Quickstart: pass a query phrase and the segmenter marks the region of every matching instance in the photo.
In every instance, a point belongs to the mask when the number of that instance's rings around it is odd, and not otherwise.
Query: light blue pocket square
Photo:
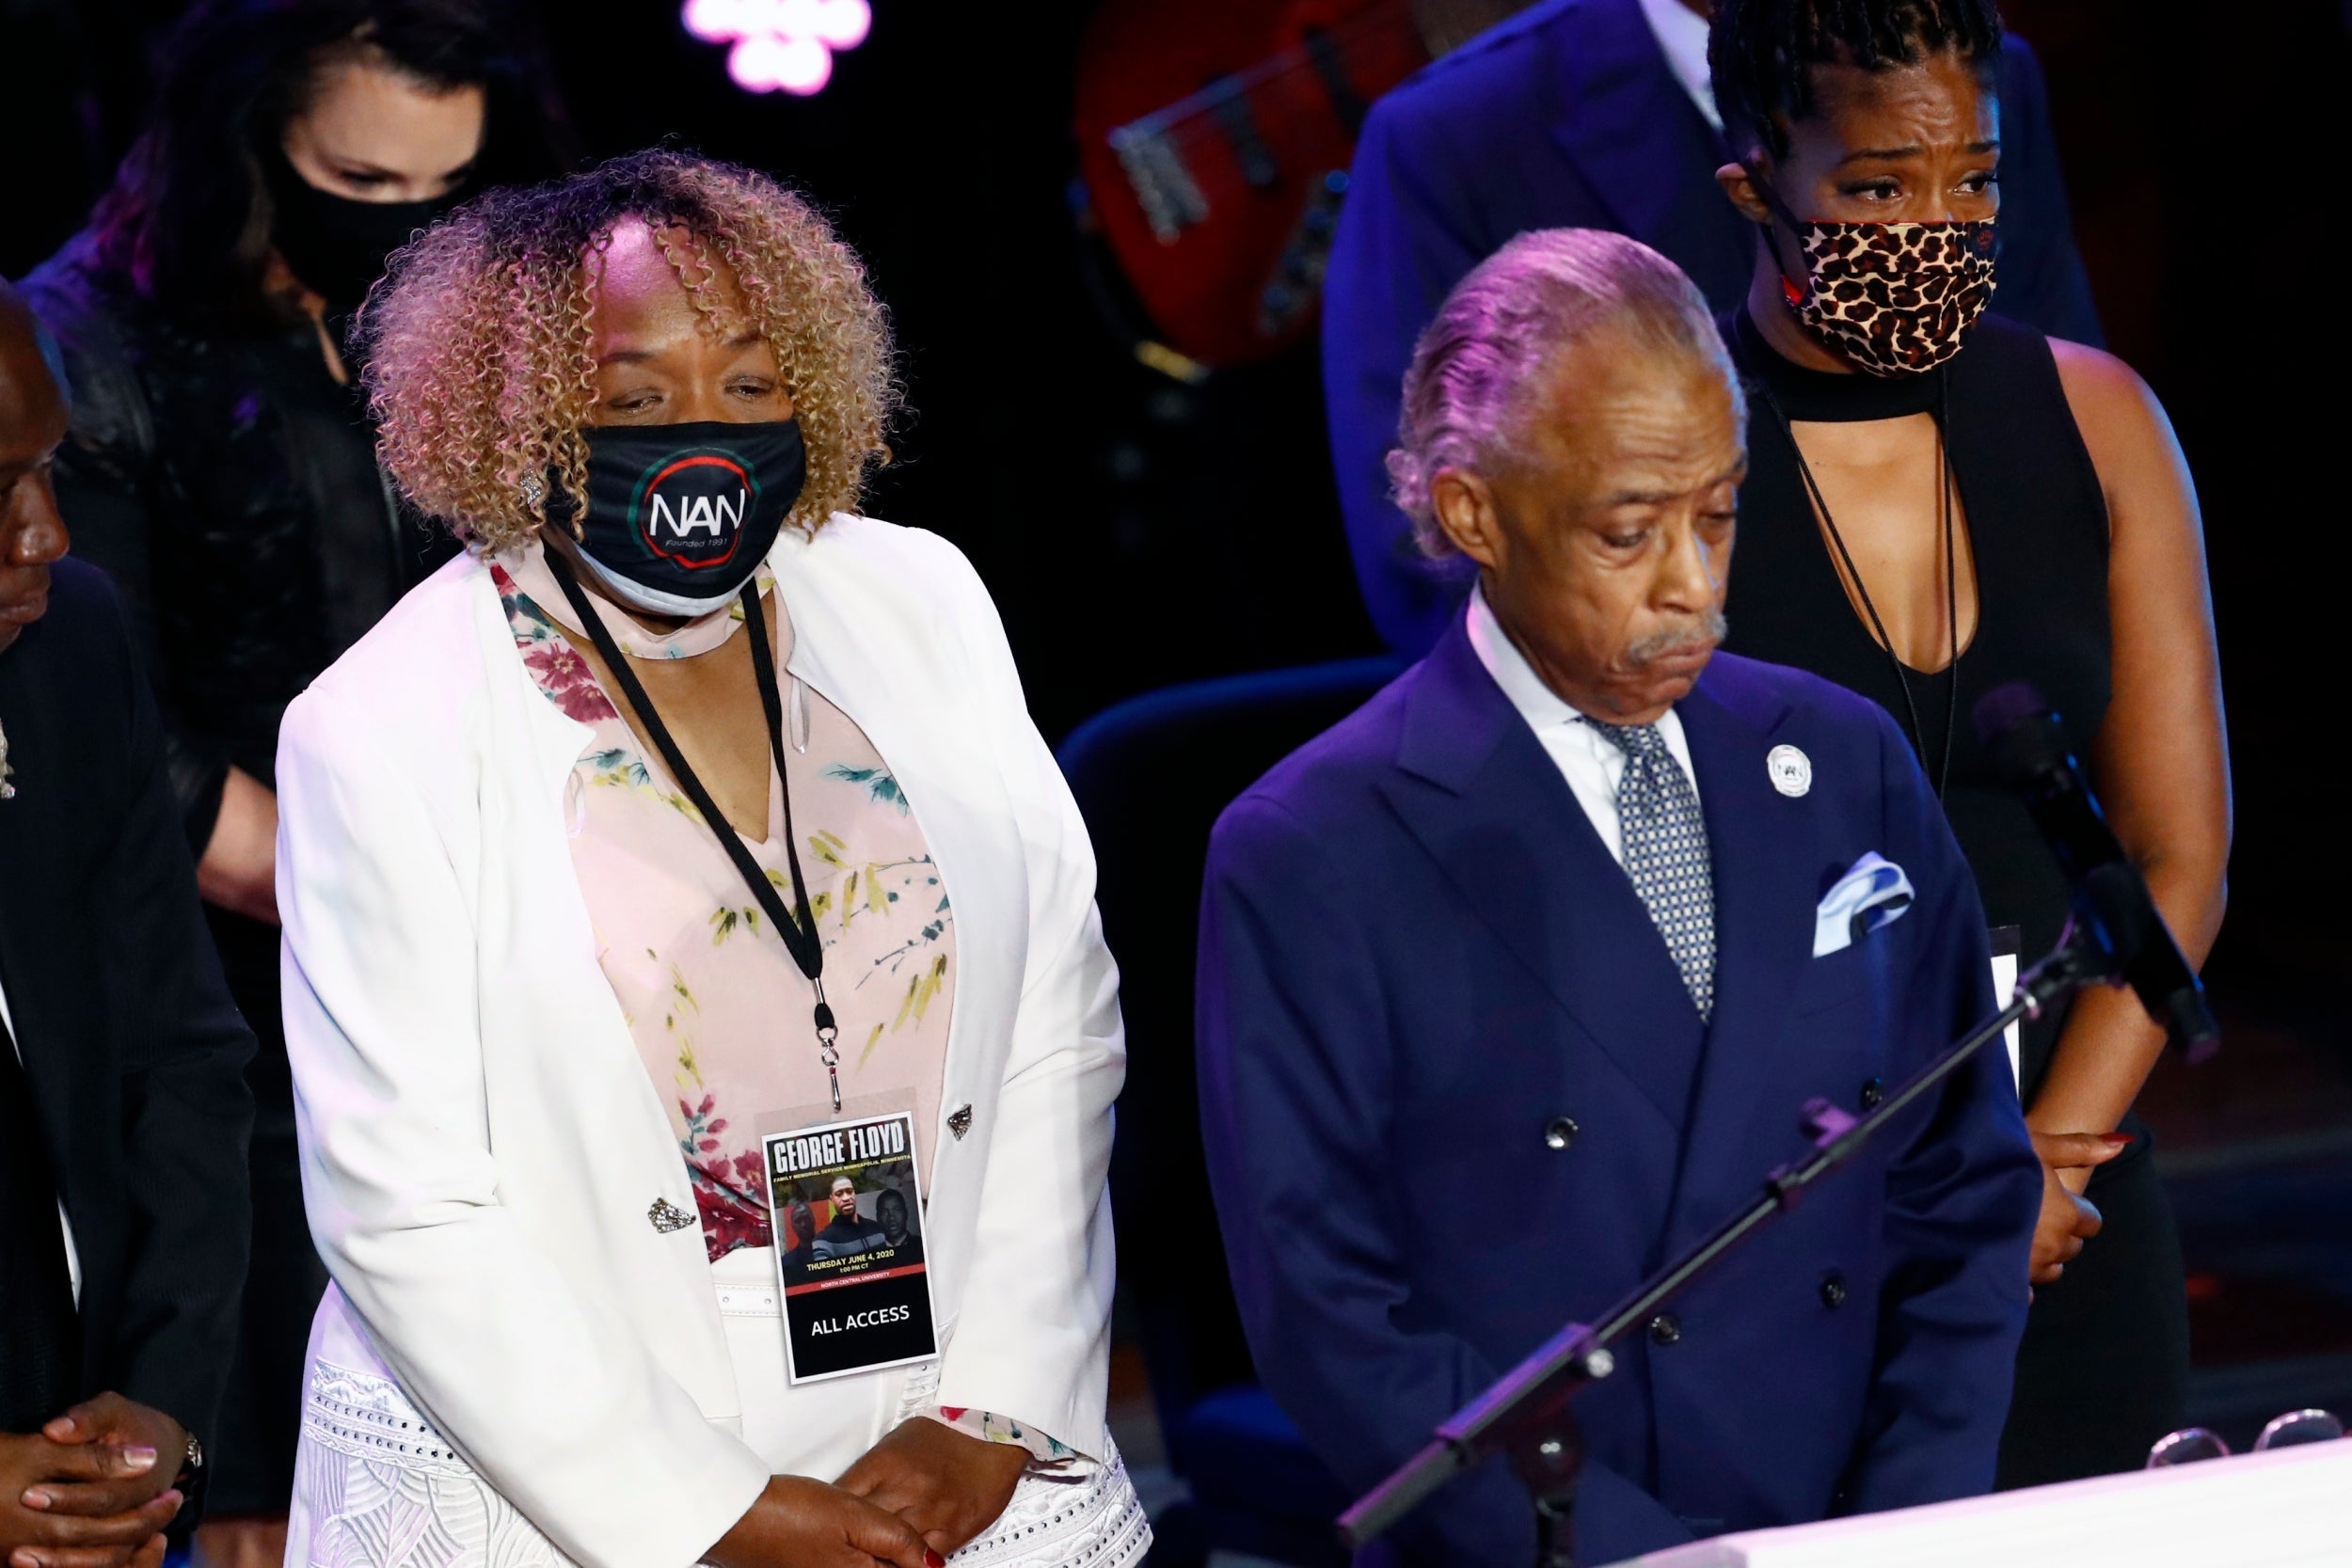
[[[1816,958],[1841,951],[1867,934],[1899,919],[1915,902],[1915,892],[1902,869],[1872,851],[1862,855],[1819,903],[1813,954]]]

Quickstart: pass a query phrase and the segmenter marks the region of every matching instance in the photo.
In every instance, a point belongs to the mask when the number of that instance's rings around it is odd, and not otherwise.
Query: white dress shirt
[[[78,1259],[70,1221],[60,1194],[58,1197],[58,1208],[71,1284],[74,1300],[78,1307],[81,1280]],[[0,1022],[14,1046],[16,1037],[14,1022],[8,1007],[4,985],[0,987]],[[24,1060],[21,1045],[15,1045],[20,1063]]]
[[[1479,589],[1474,589],[1470,602],[1468,633],[1478,657],[1550,756],[1606,847],[1621,866],[1624,863],[1622,828],[1616,802],[1617,786],[1625,767],[1625,752],[1595,728],[1593,721],[1549,689],[1502,628]],[[1655,725],[1697,795],[1697,786],[1688,744],[1677,715],[1670,708]]]
[[[1708,23],[1679,0],[1640,0],[1641,8],[1675,78],[1711,126],[1720,131],[1724,128],[1714,98],[1708,58]]]

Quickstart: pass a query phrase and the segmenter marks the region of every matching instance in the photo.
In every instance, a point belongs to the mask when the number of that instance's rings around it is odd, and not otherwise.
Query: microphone
[[[2134,990],[2151,1019],[2166,1028],[2170,1042],[2195,1063],[2216,1053],[2221,1040],[2199,978],[2186,962],[2136,866],[2124,854],[2072,754],[2060,720],[2032,685],[2015,681],[1988,691],[1971,709],[1975,729],[1997,770],[2017,789],[2075,892],[2076,911],[2091,921],[2124,983]]]

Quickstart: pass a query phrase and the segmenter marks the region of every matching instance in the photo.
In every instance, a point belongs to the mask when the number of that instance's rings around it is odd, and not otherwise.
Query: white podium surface
[[[1632,1560],[1642,1568],[2018,1568],[2046,1563],[2071,1568],[2288,1568],[2307,1564],[2352,1565],[2352,1438],[2008,1493],[1906,1510],[1724,1536]]]

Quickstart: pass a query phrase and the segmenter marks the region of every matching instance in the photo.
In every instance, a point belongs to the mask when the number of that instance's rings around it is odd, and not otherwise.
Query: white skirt
[[[285,1568],[577,1568],[574,1563],[438,1437],[383,1366],[339,1291],[330,1287],[313,1326]],[[774,1473],[835,1478],[896,1425],[930,1405],[939,1370],[931,1363],[794,1387],[789,1382],[772,1249],[738,1248],[711,1269],[743,1411],[741,1436]],[[1115,1448],[1097,1465],[1079,1460],[1050,1467],[1032,1463],[998,1522],[949,1560],[967,1568],[1135,1568],[1151,1544],[1151,1528]]]

